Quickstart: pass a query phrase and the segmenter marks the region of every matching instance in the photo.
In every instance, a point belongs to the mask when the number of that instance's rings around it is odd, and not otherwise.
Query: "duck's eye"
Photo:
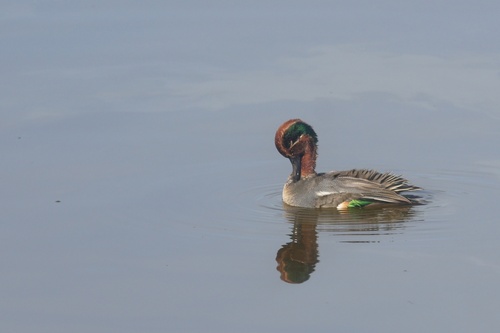
[[[289,148],[291,148],[299,142],[303,135],[303,134],[299,136],[295,141],[291,140],[290,139],[290,143]]]
[[[286,148],[290,149],[291,148],[298,143],[303,135],[304,134],[295,133],[291,132],[293,133],[286,133],[283,141],[286,147]]]
[[[290,140],[290,143],[288,147],[290,149],[296,145],[299,141],[300,140],[295,140],[297,141]]]

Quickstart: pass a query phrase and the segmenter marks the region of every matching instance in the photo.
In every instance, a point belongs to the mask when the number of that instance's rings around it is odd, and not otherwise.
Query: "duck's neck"
[[[317,151],[317,147],[313,140],[311,139],[312,140],[308,140],[306,145],[305,146],[304,155],[302,156],[301,163],[301,178],[303,177],[307,177],[311,175],[316,175],[315,169],[316,165]]]

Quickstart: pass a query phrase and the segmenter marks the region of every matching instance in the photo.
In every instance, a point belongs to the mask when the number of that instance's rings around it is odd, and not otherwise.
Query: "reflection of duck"
[[[411,205],[385,205],[373,206],[362,209],[339,210],[335,209],[320,209],[322,210],[294,207],[284,204],[285,216],[290,222],[303,221],[317,224],[317,232],[330,232],[338,236],[341,242],[373,242],[378,240],[380,235],[387,235],[401,233],[404,229],[406,225],[404,222],[415,219],[415,212]]]
[[[276,260],[278,264],[277,269],[281,274],[281,279],[286,282],[291,283],[301,283],[307,281],[314,270],[315,266],[318,261],[318,250],[316,226],[316,220],[298,214],[290,219],[293,224],[293,230],[291,236],[292,241],[282,246],[277,253]]]
[[[415,203],[410,197],[399,194],[402,192],[420,190],[420,188],[412,185],[404,178],[388,173],[380,173],[373,170],[357,169],[317,174],[315,170],[317,153],[317,136],[312,127],[299,119],[291,119],[282,124],[278,129],[275,136],[275,145],[279,152],[290,160],[293,168],[292,172],[283,188],[283,201],[290,206],[314,208],[327,207],[334,207],[341,209],[386,203],[395,204],[410,204]]]
[[[315,269],[318,262],[319,255],[317,238],[319,232],[332,232],[344,238],[344,242],[356,243],[377,241],[372,237],[382,235],[398,233],[404,228],[404,222],[415,217],[411,205],[402,206],[388,205],[371,209],[357,210],[345,210],[327,209],[319,210],[288,206],[284,204],[285,217],[293,224],[293,230],[290,236],[292,241],[280,247],[277,253],[276,260],[278,264],[277,269],[281,274],[281,280],[290,283],[302,283],[308,280]]]

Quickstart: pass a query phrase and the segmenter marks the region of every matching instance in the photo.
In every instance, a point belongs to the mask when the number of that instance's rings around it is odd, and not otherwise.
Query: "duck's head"
[[[280,154],[289,159],[293,168],[292,175],[292,179],[296,181],[301,178],[315,173],[316,152],[318,139],[316,134],[312,127],[308,124],[299,119],[291,119],[282,124],[278,129],[275,136],[275,145]]]

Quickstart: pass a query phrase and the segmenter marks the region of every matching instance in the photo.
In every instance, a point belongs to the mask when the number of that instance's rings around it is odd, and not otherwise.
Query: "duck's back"
[[[366,203],[371,202],[389,203],[398,204],[411,204],[410,200],[398,193],[408,191],[418,190],[421,189],[408,183],[406,179],[390,173],[382,173],[372,170],[358,169],[343,171],[335,171],[327,173],[319,174],[305,178],[295,182],[291,181],[287,182],[283,190],[283,199],[285,203],[294,206],[315,208],[326,207],[340,207],[341,204],[362,200]]]

